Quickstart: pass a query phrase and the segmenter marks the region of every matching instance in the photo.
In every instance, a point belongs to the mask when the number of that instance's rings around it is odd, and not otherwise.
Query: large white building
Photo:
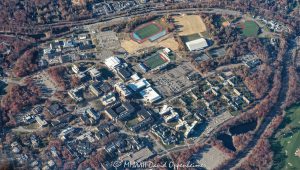
[[[200,38],[198,39],[186,42],[186,46],[188,47],[189,51],[201,50],[202,49],[206,48],[208,45],[207,40],[206,42],[205,38]]]
[[[113,56],[108,58],[105,60],[105,62],[106,66],[112,70],[114,70],[117,65],[118,67],[121,63],[120,59],[117,57]]]
[[[149,87],[150,85],[150,83],[144,78],[142,79],[141,79],[135,82],[129,83],[128,86],[134,91],[138,91],[142,89],[142,88]]]
[[[140,93],[142,96],[144,100],[144,102],[151,103],[152,103],[162,98],[161,97],[161,96],[151,87],[149,87],[141,91],[140,92]]]

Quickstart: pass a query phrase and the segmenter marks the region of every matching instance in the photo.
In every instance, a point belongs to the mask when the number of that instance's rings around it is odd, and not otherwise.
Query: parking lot
[[[120,47],[120,43],[117,36],[115,32],[112,31],[98,32],[97,33],[98,29],[93,35],[93,30],[92,33],[92,37],[93,41],[95,41],[98,48],[105,49],[110,49],[112,50],[121,48]]]
[[[197,155],[194,156],[194,159],[196,159],[196,163],[202,167],[206,169],[211,170],[217,168],[218,166],[219,165],[227,159],[230,157],[226,155],[226,154],[214,147],[208,147],[204,148],[202,152],[201,152]]]
[[[192,86],[192,82],[188,80],[187,75],[194,71],[192,68],[193,68],[190,63],[186,62],[182,64],[181,64],[174,68],[165,72],[155,74],[152,79],[155,85],[156,89],[158,89],[161,93],[163,95],[166,97],[169,97],[177,94],[183,91],[189,87]]]

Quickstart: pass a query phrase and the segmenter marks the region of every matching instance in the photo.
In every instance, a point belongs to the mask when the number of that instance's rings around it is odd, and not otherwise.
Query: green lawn
[[[158,53],[156,53],[154,54],[150,57],[145,60],[144,63],[145,65],[151,69],[153,69],[167,62],[163,60]]]
[[[244,36],[250,37],[254,37],[258,35],[260,27],[259,29],[259,27],[257,23],[253,21],[247,21],[245,22],[241,25],[241,26],[243,33]]]
[[[150,24],[142,28],[135,31],[135,35],[136,33],[139,37],[139,38],[143,39],[155,34],[159,32],[160,28],[156,25],[154,24]]]
[[[300,149],[300,105],[296,105],[287,110],[287,114],[281,126],[279,131],[277,132],[272,140],[272,146],[273,150],[275,153],[275,160],[276,164],[273,167],[273,169],[300,169],[300,158],[295,156],[295,152],[299,147]]]

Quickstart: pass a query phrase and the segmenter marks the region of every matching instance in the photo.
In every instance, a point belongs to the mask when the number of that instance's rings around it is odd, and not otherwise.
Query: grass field
[[[207,31],[204,23],[199,15],[183,15],[179,16],[175,16],[174,18],[176,27],[178,27],[179,31],[179,35],[181,36],[192,35],[190,34],[201,33]]]
[[[165,63],[166,63],[166,61],[162,59],[158,53],[153,54],[151,57],[150,57],[144,61],[144,64],[151,69],[153,69]]]
[[[257,23],[253,21],[245,21],[241,26],[243,33],[244,36],[250,37],[254,37],[258,35],[259,31],[259,27]]]
[[[146,25],[146,26],[141,28],[141,29],[136,30],[134,33],[139,36],[140,39],[144,39],[153,35],[159,32],[160,30],[160,29],[157,25],[153,24],[148,24],[150,25]]]
[[[298,147],[299,149],[300,147],[300,104],[295,106],[294,106],[287,110],[287,114],[279,130],[272,141],[272,148],[275,153],[275,162],[273,169],[300,169],[300,158],[294,155]]]

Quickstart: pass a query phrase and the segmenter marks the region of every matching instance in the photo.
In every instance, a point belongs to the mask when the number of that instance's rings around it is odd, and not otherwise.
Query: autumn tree
[[[58,86],[65,90],[66,89],[68,88],[67,80],[65,79],[66,75],[65,76],[66,70],[66,68],[62,66],[57,66],[59,67],[51,67],[48,71],[49,76],[51,77],[56,84]]]
[[[13,69],[13,73],[18,77],[21,77],[26,76],[35,71],[38,69],[38,51],[36,50],[29,50],[25,52],[21,57],[17,59],[16,63]]]
[[[264,96],[269,89],[270,87],[272,72],[272,70],[270,66],[266,64],[262,64],[257,70],[255,73],[245,78],[245,84],[254,96],[258,99]]]
[[[40,97],[40,90],[32,81],[28,81],[27,84],[23,85],[11,84],[8,87],[7,94],[2,98],[1,103],[1,108],[6,116],[10,118],[11,121],[14,121],[13,116],[14,115],[19,112],[26,107],[29,107],[34,105],[38,103],[40,100],[39,95]]]
[[[299,87],[300,79],[299,74],[294,66],[290,66],[288,72],[289,76],[288,89],[285,103],[286,107],[288,107],[292,105],[293,103],[297,102],[300,98],[300,94],[299,90],[300,86]]]

